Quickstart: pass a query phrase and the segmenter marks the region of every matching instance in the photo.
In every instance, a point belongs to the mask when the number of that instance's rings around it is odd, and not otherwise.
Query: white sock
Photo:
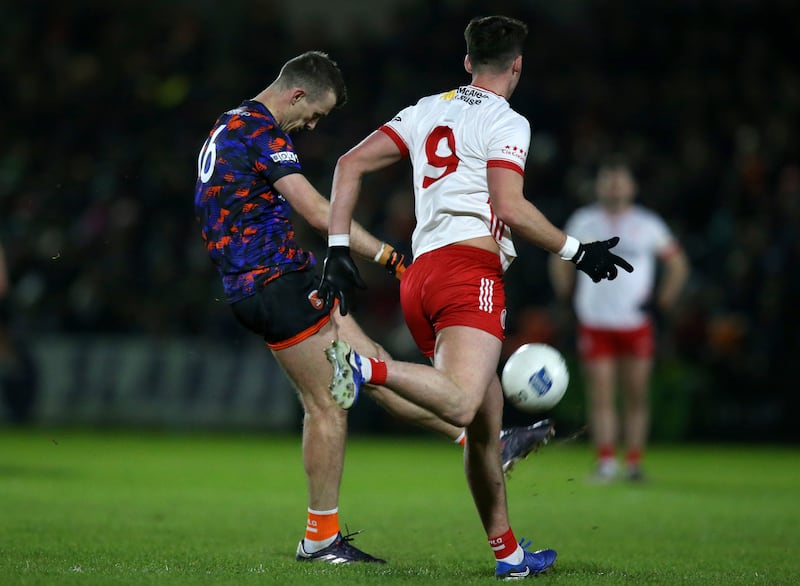
[[[518,543],[516,550],[510,555],[504,558],[497,560],[511,565],[518,565],[523,561],[524,557],[524,551],[522,547]]]
[[[303,544],[303,548],[305,552],[310,554],[315,553],[327,547],[332,544],[335,540],[337,536],[334,536],[330,538],[322,541],[310,540],[304,537]]]

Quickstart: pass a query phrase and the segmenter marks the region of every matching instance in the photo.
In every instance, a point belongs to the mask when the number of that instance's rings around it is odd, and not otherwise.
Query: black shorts
[[[271,349],[282,349],[296,344],[317,332],[329,321],[332,305],[328,305],[318,295],[319,276],[314,270],[304,270],[284,274],[266,284],[259,292],[231,305],[234,314],[240,323],[253,332],[262,336]]]

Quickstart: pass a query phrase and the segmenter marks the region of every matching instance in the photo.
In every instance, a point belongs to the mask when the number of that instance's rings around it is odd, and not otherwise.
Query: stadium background
[[[5,249],[13,289],[2,305],[15,352],[3,352],[1,422],[25,419],[34,423],[289,429],[299,427],[298,407],[286,382],[259,342],[241,331],[222,302],[216,276],[201,245],[191,206],[197,152],[217,114],[266,87],[285,60],[309,48],[327,51],[341,65],[348,84],[350,103],[296,142],[308,177],[326,194],[337,156],[418,96],[464,84],[462,30],[471,16],[501,12],[524,19],[531,26],[523,79],[511,104],[531,121],[534,135],[526,176],[527,195],[559,224],[575,206],[591,199],[590,180],[595,164],[609,152],[624,152],[634,161],[641,185],[640,200],[664,215],[687,249],[694,270],[676,314],[660,321],[663,343],[654,396],[655,439],[798,440],[798,400],[793,367],[800,348],[797,301],[800,291],[800,155],[797,137],[800,85],[795,43],[800,34],[800,5],[790,1],[482,1],[381,1],[381,11],[364,9],[360,2],[195,1],[143,2],[51,2],[31,0],[4,12],[0,133],[0,239]],[[548,340],[573,359],[568,312],[553,302],[543,252],[520,245],[521,258],[509,270],[509,351],[523,341]],[[401,166],[367,182],[359,219],[386,240],[405,248],[414,222],[408,172]],[[416,360],[397,308],[397,284],[375,267],[363,268],[371,286],[355,310],[364,327],[395,354]],[[580,430],[584,417],[579,377],[574,367],[574,383],[556,415],[566,430]],[[353,412],[353,429],[407,431],[367,404]],[[324,241],[297,222],[301,238],[322,256]]]

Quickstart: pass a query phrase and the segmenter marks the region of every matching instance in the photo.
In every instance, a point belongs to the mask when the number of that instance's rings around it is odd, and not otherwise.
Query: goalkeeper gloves
[[[620,237],[614,237],[605,241],[598,241],[580,244],[577,252],[571,259],[578,269],[587,274],[594,282],[598,282],[605,278],[609,280],[615,279],[618,273],[618,266],[630,273],[634,267],[621,257],[610,252],[610,249],[617,245]]]

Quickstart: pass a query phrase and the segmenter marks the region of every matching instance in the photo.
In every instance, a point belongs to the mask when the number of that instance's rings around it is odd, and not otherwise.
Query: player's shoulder
[[[485,115],[492,125],[502,125],[508,128],[515,128],[530,133],[531,127],[529,120],[523,115],[515,110],[505,98],[492,94],[493,98],[486,101],[486,108]]]
[[[240,105],[225,112],[222,116],[227,122],[229,129],[248,127],[265,127],[268,129],[279,129],[279,126],[270,111],[262,104],[253,100],[245,100]]]
[[[413,106],[413,108],[424,111],[438,108],[450,102],[455,98],[457,90],[454,89],[443,92],[441,92],[420,97]]]

